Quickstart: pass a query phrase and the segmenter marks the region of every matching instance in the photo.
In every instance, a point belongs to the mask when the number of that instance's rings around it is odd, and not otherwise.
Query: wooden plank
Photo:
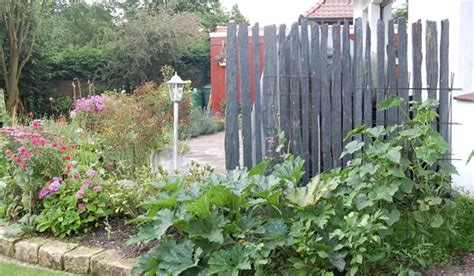
[[[289,54],[287,51],[286,25],[282,24],[279,28],[278,41],[278,61],[279,65],[278,67],[279,91],[278,91],[280,102],[279,112],[280,116],[280,130],[284,133],[285,137],[288,137],[289,131],[289,108],[290,110],[289,101],[289,78],[287,77],[289,73],[287,73],[289,66],[288,62],[289,60]]]
[[[438,81],[438,42],[437,25],[435,21],[427,21],[426,28],[426,72],[428,91],[428,98],[434,100],[438,99],[437,95]],[[439,130],[436,122],[433,122],[432,126],[435,130]]]
[[[328,76],[328,55],[327,51],[328,39],[328,24],[321,25],[321,53],[320,51],[321,57],[320,59],[321,63],[320,71],[321,79],[321,132],[322,150],[321,148],[322,156],[322,165],[323,171],[327,171],[333,168],[331,153],[331,143],[332,139],[331,126],[331,107],[330,90]]]
[[[354,93],[353,112],[353,116],[354,128],[363,123],[363,89],[362,85],[363,79],[363,57],[362,53],[363,39],[363,32],[362,19],[358,17],[355,21],[355,26],[354,57],[354,68],[353,66],[354,74]]]
[[[293,23],[291,29],[291,56],[290,67],[291,71],[290,84],[290,96],[291,108],[290,112],[291,118],[291,124],[292,131],[290,139],[291,141],[291,149],[294,155],[301,155],[301,131],[300,92],[300,81],[299,76],[301,75],[300,58],[300,48],[298,27],[299,27],[297,23]]]
[[[416,101],[421,102],[422,98],[422,89],[421,91],[422,85],[422,24],[420,20],[412,24],[412,48],[413,62],[412,66],[413,86],[413,100]]]
[[[378,20],[377,27],[377,87],[376,92],[377,96],[376,99],[377,104],[381,102],[385,99],[386,88],[385,75],[385,25],[383,20]],[[385,125],[386,117],[385,111],[377,111],[376,116],[376,124],[384,126]]]
[[[320,134],[319,130],[320,122],[321,97],[320,58],[320,26],[316,23],[311,24],[311,54],[310,61],[311,83],[311,106],[312,110],[311,115],[311,144],[312,174],[313,176],[320,173]]]
[[[364,87],[365,87],[363,96],[364,104],[364,113],[363,115],[364,125],[368,128],[372,127],[373,123],[372,112],[372,87],[373,89],[372,81],[371,58],[371,32],[369,24],[367,24],[366,29],[365,55],[365,59],[364,82]],[[364,137],[364,141],[367,143],[370,141],[368,137]]]
[[[227,62],[226,71],[226,92],[227,96],[226,119],[225,144],[226,166],[227,171],[239,167],[240,154],[239,151],[239,130],[238,123],[237,80],[237,46],[236,27],[236,23],[229,23],[227,27],[227,43],[226,58]]]
[[[247,126],[242,128],[241,135],[242,133],[243,157],[243,166],[249,168],[253,167],[252,137],[252,126],[251,128],[252,121],[251,117],[252,107],[250,80],[249,50],[248,47],[248,28],[247,23],[240,23],[238,32],[239,46],[239,62],[238,60],[239,67],[240,91],[242,106],[242,125]]]
[[[262,159],[262,103],[261,99],[262,97],[260,87],[260,80],[261,76],[260,71],[260,46],[259,48],[260,40],[259,42],[260,34],[259,36],[260,30],[259,25],[257,22],[252,29],[253,65],[254,87],[254,98],[255,96],[254,110],[255,130],[254,128],[255,144],[255,159],[256,163],[260,163]]]
[[[332,110],[332,139],[333,167],[337,167],[341,166],[342,162],[339,158],[342,152],[342,80],[342,62],[341,39],[340,24],[334,24],[332,27],[333,49],[333,54],[332,79],[331,100]]]
[[[394,24],[393,20],[389,20],[388,25],[388,34],[387,57],[387,78],[388,84],[387,95],[397,95],[396,89],[397,85],[396,66],[396,54],[395,45]],[[393,125],[398,123],[398,108],[391,108],[386,111],[386,118],[388,126]]]
[[[440,53],[440,80],[439,84],[440,90],[439,116],[440,124],[440,132],[444,139],[450,143],[450,125],[448,124],[450,121],[450,115],[449,110],[450,106],[449,101],[450,97],[449,84],[449,20],[446,19],[441,21]]]
[[[400,73],[398,81],[398,90],[399,96],[406,100],[402,103],[399,110],[398,120],[401,122],[407,119],[408,111],[409,92],[408,67],[408,62],[407,45],[408,41],[407,32],[407,26],[406,19],[402,17],[398,19],[398,53],[399,71]]]
[[[310,140],[309,133],[310,135],[309,126],[310,128],[309,119],[310,106],[309,83],[309,46],[308,29],[307,20],[303,19],[301,23],[301,29],[300,33],[301,41],[301,58],[300,62],[301,70],[300,80],[301,86],[301,110],[302,142],[302,149],[301,156],[305,161],[304,165],[304,169],[306,173],[303,178],[303,182],[307,183],[310,170],[309,145]]]
[[[271,25],[264,28],[265,45],[263,87],[263,101],[264,105],[263,116],[263,124],[265,144],[265,153],[268,155],[273,155],[277,145],[278,137],[278,102],[277,85],[278,81],[277,76],[277,60],[278,56],[277,49],[276,25]]]
[[[350,45],[351,41],[349,36],[350,32],[350,28],[347,20],[345,20],[344,23],[342,41],[343,46],[342,73],[342,95],[343,115],[342,126],[343,130],[342,137],[345,137],[349,131],[353,129],[352,118],[353,120],[353,80],[351,58],[350,49]],[[344,166],[352,158],[349,156],[345,156],[342,161]],[[349,138],[344,142],[344,146],[353,139]]]

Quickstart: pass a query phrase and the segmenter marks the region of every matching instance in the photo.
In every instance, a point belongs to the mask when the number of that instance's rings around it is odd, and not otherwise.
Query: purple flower
[[[91,180],[87,178],[88,179],[84,179],[82,184],[86,186],[90,185],[92,182]]]
[[[86,174],[88,176],[93,177],[97,176],[97,172],[94,170],[91,169],[87,171]]]
[[[43,190],[42,188],[38,194],[39,199],[42,199],[46,197],[50,194],[50,192],[49,188],[43,188]]]
[[[87,207],[86,206],[84,202],[83,204],[82,202],[78,204],[78,209],[82,211],[83,210]]]
[[[79,198],[85,195],[85,191],[83,187],[81,187],[76,193],[75,195],[77,199],[78,198]]]
[[[55,193],[56,192],[61,188],[60,183],[63,180],[61,179],[56,177],[52,179],[51,183],[48,188],[49,189],[51,193]]]

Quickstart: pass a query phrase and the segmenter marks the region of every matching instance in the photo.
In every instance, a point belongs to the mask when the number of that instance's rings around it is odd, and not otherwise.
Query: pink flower
[[[50,192],[51,191],[47,188],[43,188],[43,190],[42,188],[38,194],[39,199],[42,199],[48,196]]]
[[[86,186],[90,185],[91,183],[92,185],[92,181],[91,180],[87,178],[88,179],[84,179],[82,184]]]
[[[24,161],[19,157],[15,157],[15,162],[19,164],[20,164]]]
[[[93,187],[93,191],[96,192],[100,192],[101,191],[101,187],[98,185],[94,185]]]
[[[91,169],[87,171],[86,174],[88,176],[93,177],[97,176],[97,172],[94,170]]]
[[[71,146],[70,146],[72,149],[76,149],[77,146],[75,144],[71,144]]]
[[[78,204],[78,209],[82,211],[83,210],[87,207],[86,206],[84,202],[83,204],[82,202]]]
[[[22,146],[18,148],[18,152],[24,157],[26,158],[30,158],[31,156],[31,155],[25,147]]]
[[[27,168],[27,164],[26,163],[22,163],[21,166],[22,169],[26,169]]]
[[[75,171],[75,173],[74,171],[72,175],[73,179],[78,179],[80,177],[79,172]]]
[[[81,187],[76,193],[75,195],[77,199],[78,198],[79,198],[85,195],[85,191],[83,187]]]
[[[7,149],[5,152],[6,157],[7,156],[10,156],[12,154],[11,150]]]
[[[59,151],[66,151],[67,150],[67,146],[63,145],[59,148]]]
[[[51,147],[57,148],[55,147],[57,147],[57,143],[54,141],[51,142]]]
[[[32,126],[35,128],[39,128],[41,125],[41,121],[39,120],[35,120],[32,122]]]

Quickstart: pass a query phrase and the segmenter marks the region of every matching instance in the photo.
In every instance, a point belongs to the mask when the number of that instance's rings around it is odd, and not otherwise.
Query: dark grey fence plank
[[[450,94],[449,87],[449,22],[447,19],[441,21],[441,27],[440,50],[440,80],[439,84],[440,90],[440,103],[439,108],[440,132],[443,136],[446,141],[450,142],[449,127],[450,116],[449,111],[450,106],[449,99],[450,99],[449,92]]]
[[[342,74],[342,62],[341,43],[341,39],[340,24],[335,24],[332,26],[333,48],[333,56],[331,97],[332,101],[332,142],[333,162],[333,166],[336,167],[341,166],[342,162],[339,158],[342,152],[342,81],[341,82]]]
[[[372,127],[373,122],[372,113],[372,87],[373,89],[372,81],[371,58],[371,32],[369,24],[367,24],[366,29],[365,57],[364,83],[364,87],[365,87],[363,96],[364,100],[364,112],[363,117],[364,123],[367,128]],[[367,137],[363,138],[367,143],[368,141]]]
[[[311,25],[311,54],[310,61],[311,83],[311,105],[312,109],[311,116],[311,148],[312,170],[312,175],[317,175],[320,171],[320,134],[319,130],[320,126],[321,95],[320,60],[320,27],[316,22]]]
[[[399,112],[399,118],[398,118],[400,122],[406,119],[408,112],[409,91],[408,68],[407,43],[408,40],[407,35],[407,24],[405,18],[398,18],[398,57],[400,74],[398,82],[398,90],[399,96],[406,100],[404,101],[400,107]]]
[[[435,21],[427,21],[426,24],[426,72],[428,91],[428,99],[438,99],[437,95],[438,81],[438,42],[437,25]],[[438,130],[437,122],[433,122],[432,125],[433,129]]]
[[[241,23],[239,26],[238,36],[239,42],[239,63],[240,88],[242,103],[242,125],[245,125],[242,129],[243,161],[244,167],[251,168],[253,165],[252,142],[252,126],[251,128],[252,120],[251,121],[252,104],[250,82],[250,69],[249,60],[248,37],[248,28],[247,23]]]
[[[259,25],[257,22],[252,29],[253,68],[254,88],[254,96],[255,100],[254,107],[254,114],[255,127],[254,131],[255,139],[255,157],[256,163],[260,163],[262,159],[262,108],[261,96],[262,98],[260,87],[260,76],[261,78],[260,69],[260,30]]]
[[[289,102],[289,80],[288,76],[289,72],[287,72],[289,67],[289,52],[287,52],[288,46],[287,48],[286,29],[286,25],[282,24],[279,28],[278,41],[278,59],[279,91],[278,91],[280,99],[280,127],[286,137],[288,137],[289,131],[289,111],[290,107]]]
[[[343,108],[342,131],[342,136],[343,138],[347,135],[349,131],[353,129],[352,121],[353,117],[353,79],[351,61],[350,49],[350,45],[351,41],[349,36],[350,32],[350,28],[347,20],[344,21],[342,40],[343,53],[342,66],[342,104]],[[345,156],[342,161],[345,166],[350,159],[350,156]],[[344,142],[344,146],[353,139],[349,138]]]
[[[291,30],[291,59],[290,66],[291,70],[290,85],[290,95],[291,107],[290,111],[292,122],[292,126],[291,124],[292,131],[290,139],[291,141],[292,152],[296,155],[301,155],[301,128],[300,95],[300,81],[299,76],[301,75],[300,58],[300,48],[298,27],[299,27],[297,23],[293,23]]]
[[[301,73],[300,77],[301,87],[301,113],[302,121],[301,119],[302,133],[302,151],[301,157],[305,160],[304,169],[306,173],[302,180],[306,182],[308,179],[308,174],[310,171],[309,144],[310,138],[309,134],[310,134],[309,128],[310,126],[309,120],[310,102],[309,91],[310,93],[309,80],[309,46],[308,29],[307,20],[303,19],[301,23],[301,34],[300,32],[301,39],[301,62],[300,60],[301,68]]]
[[[227,32],[226,73],[226,93],[227,97],[226,118],[225,144],[226,152],[226,169],[231,170],[239,167],[240,154],[239,151],[239,134],[238,119],[237,96],[237,69],[238,71],[237,62],[237,48],[236,25],[235,23],[229,23],[227,27]]]
[[[412,46],[413,64],[412,69],[413,83],[412,88],[413,86],[413,100],[421,102],[422,98],[422,89],[421,91],[422,85],[422,25],[421,20],[417,22],[412,24]]]
[[[385,78],[385,25],[383,20],[378,20],[377,27],[377,86],[376,93],[377,95],[376,100],[377,104],[381,102],[385,99],[385,94],[386,90],[385,89],[386,85]],[[385,111],[377,111],[376,116],[376,123],[379,125],[385,125]]]
[[[362,19],[358,17],[355,22],[355,27],[354,32],[355,36],[354,47],[354,68],[353,66],[354,74],[354,101],[353,105],[354,127],[355,127],[363,123],[363,89],[362,85],[363,79],[363,57],[362,53],[363,39],[363,32]]]
[[[394,33],[394,25],[393,20],[389,20],[388,25],[388,34],[387,57],[387,74],[388,88],[387,95],[397,95],[396,89],[397,85],[396,66],[396,55],[394,39],[395,38]],[[386,115],[387,125],[393,125],[398,123],[398,108],[392,108],[386,111]]]
[[[321,68],[320,74],[321,76],[321,125],[322,155],[322,167],[324,172],[333,168],[332,164],[331,149],[332,134],[331,133],[331,110],[330,87],[328,77],[328,57],[327,53],[328,31],[328,24],[321,25]]]
[[[263,123],[266,154],[272,155],[274,152],[278,137],[278,105],[277,82],[278,84],[277,75],[277,59],[278,55],[277,50],[276,26],[274,25],[264,27],[265,45],[263,87],[263,104],[264,108],[263,113]]]

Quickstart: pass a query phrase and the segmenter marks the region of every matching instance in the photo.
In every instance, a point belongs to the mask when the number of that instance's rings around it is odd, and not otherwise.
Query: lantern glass
[[[173,102],[177,102],[182,100],[183,95],[184,91],[185,83],[175,72],[175,75],[166,83],[168,84],[170,97]]]

